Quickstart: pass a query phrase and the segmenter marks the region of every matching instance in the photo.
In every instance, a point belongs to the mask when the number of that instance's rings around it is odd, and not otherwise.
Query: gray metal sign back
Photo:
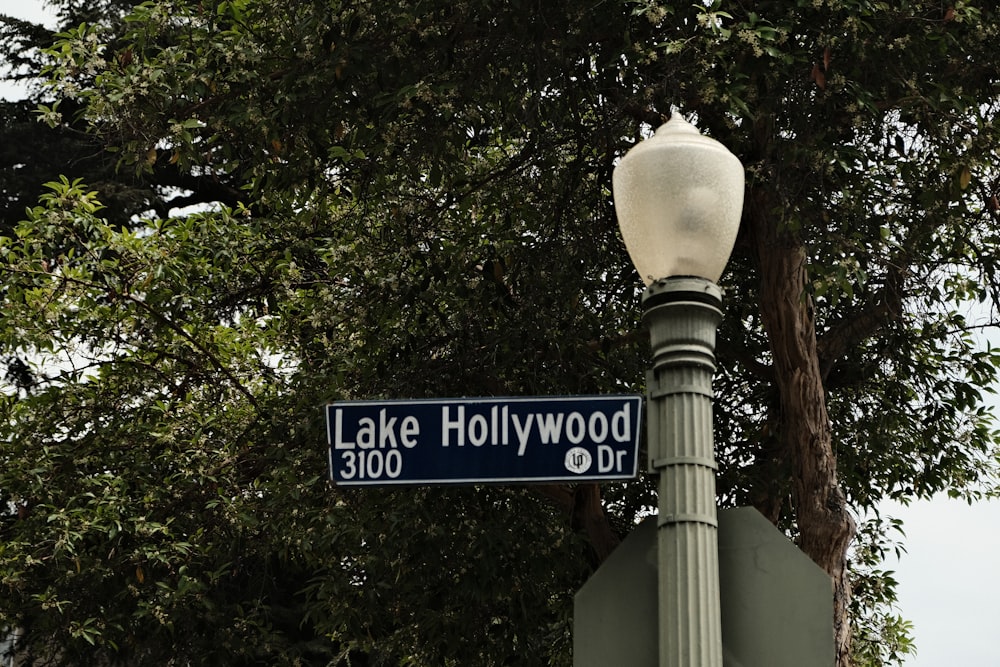
[[[833,667],[835,660],[833,621],[833,591],[831,578],[753,508],[738,508],[719,511],[719,553],[724,667]],[[633,667],[658,667],[658,623],[672,621],[658,618],[655,516],[636,527],[576,595],[574,626],[574,667],[607,667],[613,664]]]

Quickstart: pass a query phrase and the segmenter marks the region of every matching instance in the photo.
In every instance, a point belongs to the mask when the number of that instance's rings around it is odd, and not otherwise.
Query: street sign
[[[326,406],[331,480],[340,485],[465,484],[510,482],[514,483],[630,479],[637,475],[641,396],[620,395],[616,396],[482,398],[434,400],[355,401],[333,403]]]

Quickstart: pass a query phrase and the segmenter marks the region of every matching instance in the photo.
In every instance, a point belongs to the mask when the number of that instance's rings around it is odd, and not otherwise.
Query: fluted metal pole
[[[715,475],[717,468],[714,455],[712,378],[715,368],[714,352],[717,326],[721,320],[721,290],[712,282],[699,278],[679,277],[659,280],[650,285],[643,295],[644,319],[649,327],[654,361],[648,377],[648,429],[650,469],[659,474],[658,561],[659,597],[659,667],[723,667],[722,650]]]

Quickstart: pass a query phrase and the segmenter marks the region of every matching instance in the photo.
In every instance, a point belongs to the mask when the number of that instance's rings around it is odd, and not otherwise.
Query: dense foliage
[[[910,647],[906,624],[892,611],[892,578],[877,569],[890,544],[882,524],[854,525],[881,500],[967,493],[996,480],[997,450],[981,391],[995,379],[996,354],[978,348],[965,303],[993,304],[1000,215],[996,117],[1000,79],[993,53],[1000,13],[990,2],[810,0],[753,3],[376,0],[158,0],[141,4],[56,0],[66,31],[60,35],[8,20],[0,34],[24,71],[49,77],[34,123],[24,102],[3,105],[0,353],[6,364],[0,422],[0,626],[20,628],[31,654],[68,664],[569,665],[571,594],[653,500],[648,478],[624,485],[343,490],[326,483],[322,404],[343,398],[571,394],[641,391],[646,352],[638,322],[638,281],[618,236],[609,189],[614,161],[676,108],[733,150],[747,167],[747,204],[740,238],[726,276],[727,312],[720,334],[716,413],[721,503],[756,505],[836,578],[841,640],[852,610],[856,664],[892,664]]]

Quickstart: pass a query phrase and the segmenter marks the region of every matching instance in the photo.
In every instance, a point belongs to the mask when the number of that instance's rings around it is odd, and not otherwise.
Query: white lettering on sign
[[[349,442],[345,441],[343,435],[343,415],[341,409],[336,409],[335,412],[333,436],[334,444],[334,448],[338,450],[345,449],[354,449],[355,445],[353,441]]]
[[[489,428],[486,417],[481,414],[476,414],[468,421],[469,439],[471,444],[478,447],[485,444],[490,434]]]
[[[463,427],[465,406],[457,406],[458,417],[454,420],[449,419],[449,406],[444,406],[442,412],[442,446],[447,448],[450,444],[450,431],[457,430],[457,446],[464,446],[464,431]]]
[[[616,451],[611,447],[607,445],[598,445],[598,472],[602,473],[613,472],[621,472],[624,468],[623,458],[627,455],[627,451],[623,450]]]
[[[555,414],[550,413],[543,415],[537,415],[538,427],[539,434],[542,444],[559,444],[561,435],[564,415],[560,413]]]
[[[514,425],[518,438],[518,457],[523,456],[530,436],[531,426],[533,420],[535,416],[534,414],[528,414],[525,423],[522,425],[518,415],[513,415]]]
[[[573,444],[579,444],[587,434],[583,415],[578,412],[571,412],[566,419],[566,431],[567,439]]]
[[[398,427],[398,441],[397,437],[397,417],[388,417],[385,408],[379,411],[378,421],[368,417],[358,419],[355,440],[346,440],[344,435],[343,410],[338,408],[334,412],[333,445],[335,450],[372,449],[397,449],[400,443],[404,448],[412,448],[416,446],[420,430],[419,422],[415,416],[404,417]]]
[[[402,454],[397,448],[384,452],[380,450],[342,451],[342,458],[344,465],[342,476],[344,480],[354,480],[377,479],[382,478],[383,474],[390,479],[395,479],[399,477],[402,471]]]
[[[560,445],[564,437],[570,444],[577,445],[586,439],[595,444],[605,443],[609,437],[618,442],[628,442],[632,439],[631,426],[631,404],[627,402],[609,418],[604,412],[596,411],[588,417],[577,411],[566,413],[556,412],[511,414],[508,406],[493,406],[488,413],[477,413],[467,418],[465,406],[441,406],[441,446],[445,447],[470,445],[476,447],[487,445],[509,445],[509,428],[511,424],[518,444],[517,456],[524,456],[533,434],[537,437],[536,441],[544,445]]]
[[[616,441],[623,442],[629,441],[631,438],[630,404],[626,403],[621,410],[615,412],[612,418],[612,425],[613,437]]]
[[[400,429],[400,441],[403,446],[407,448],[411,448],[415,447],[417,443],[416,438],[420,433],[419,422],[415,416],[409,416],[403,419]]]
[[[591,416],[588,422],[588,433],[592,441],[597,442],[602,442],[606,439],[608,431],[608,426],[607,419],[603,412],[594,412]]]

